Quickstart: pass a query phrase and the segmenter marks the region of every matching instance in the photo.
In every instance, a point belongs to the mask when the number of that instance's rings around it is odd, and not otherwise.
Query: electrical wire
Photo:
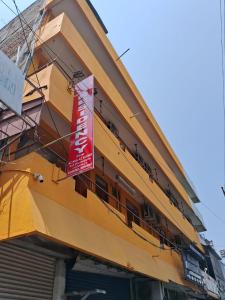
[[[31,50],[27,40],[26,34],[23,25],[22,20],[21,18],[22,14],[19,9],[16,3],[16,0],[12,0],[14,4],[17,11],[17,15],[20,21],[20,23],[23,33],[26,43],[29,53],[33,69],[36,70],[33,60]],[[46,104],[47,109],[50,117],[57,133],[60,138],[61,135],[54,119],[53,115],[45,98],[44,96],[44,101]],[[41,85],[38,76],[37,72],[35,72],[35,75],[40,89]],[[61,143],[61,144],[64,150],[65,154],[67,154],[67,151],[63,142],[60,139]]]
[[[210,213],[211,211],[211,213],[214,217],[225,225],[225,220],[223,219],[219,216],[207,205],[203,202],[200,202],[202,206],[203,205]]]
[[[26,118],[30,119],[31,121],[35,123],[36,122],[27,115],[25,114],[27,113],[24,113],[25,118],[22,117],[24,116],[21,116],[21,118],[26,125],[26,129],[25,130],[27,129],[27,125],[29,125],[31,129],[33,126],[34,125],[30,123],[30,121],[29,123],[27,119],[24,119]],[[25,32],[23,26],[22,28],[23,32],[27,45],[28,49],[29,48],[26,38]],[[3,4],[5,4],[9,9],[9,7],[5,2],[1,0]],[[9,124],[15,127],[14,124],[12,124],[7,121]],[[20,17],[19,17],[21,25],[22,25]],[[1,45],[2,43],[4,41],[1,41]],[[15,29],[14,33],[16,31]]]
[[[174,217],[167,208],[161,200],[154,192],[154,191],[150,189],[148,184],[145,181],[136,169],[129,161],[123,152],[121,152],[121,150],[119,146],[114,141],[109,134],[106,129],[100,122],[98,119],[96,119],[100,125],[119,150],[122,154],[126,160],[127,160],[131,167],[133,169],[140,179],[146,186],[151,193],[155,195],[156,198],[161,204],[167,212],[170,215],[177,227],[182,233],[184,231],[182,230]],[[0,0],[3,3],[15,14],[17,14],[2,0]],[[28,25],[24,18],[23,17],[23,21]],[[33,31],[32,28],[29,25],[29,27],[33,33]],[[60,58],[60,61],[63,61],[66,66],[66,63]],[[55,53],[52,49],[50,50],[54,53]],[[37,35],[35,32],[34,34],[37,36]],[[15,0],[13,0],[14,3]],[[185,235],[188,236],[188,234]]]
[[[47,49],[52,53],[54,54],[56,58],[60,61],[73,73],[74,71],[74,70],[70,65],[66,64],[64,60],[60,58],[56,52],[50,47],[46,44],[43,45],[44,50],[48,53],[49,57],[52,58],[49,53],[46,49]],[[21,19],[27,26],[31,32],[35,35],[38,40],[42,43],[45,42],[41,39],[40,35],[37,34],[26,20],[22,14],[21,15]],[[16,17],[17,15],[17,14],[10,6],[6,4],[4,0],[0,0]],[[19,11],[21,14],[20,10]]]
[[[99,119],[97,117],[96,120],[108,136],[111,140],[118,150],[122,155],[131,167],[136,174],[137,174],[140,179],[144,184],[147,188],[155,197],[161,204],[170,216],[174,223],[181,232],[183,232],[183,230],[182,230],[174,217],[158,196],[153,190],[149,188],[149,184],[145,181],[136,169],[130,162],[128,158],[126,156],[123,150],[122,152],[121,149],[118,144],[114,141],[110,134],[109,135],[108,129],[106,129],[104,125],[102,125],[101,121],[97,120]],[[90,113],[91,112],[92,112],[91,108],[85,102],[86,106]],[[84,85],[87,90],[88,88],[84,83]],[[188,234],[185,235],[188,236]]]
[[[86,183],[82,178],[82,176],[86,178],[89,182],[97,187],[101,190],[111,198],[118,203],[119,206],[124,208],[125,209],[133,215],[133,217],[137,218],[140,222],[144,223],[149,229],[153,231],[163,239],[169,243],[170,245],[174,247],[174,249],[180,250],[179,247],[154,228],[152,227],[143,219],[138,215],[137,215],[122,203],[115,197],[107,192],[100,186],[92,181],[90,179],[87,175],[83,174],[80,177],[78,174],[79,179],[86,185]],[[127,223],[109,206],[111,205],[107,205],[104,200],[98,197],[98,198],[107,208],[111,212],[119,218],[119,219],[122,223],[128,227],[137,235],[153,246],[158,248],[162,250],[169,250],[169,251],[173,250],[173,248],[169,249],[166,249],[161,247],[150,241],[144,237],[139,233],[136,231],[131,227],[129,227]]]
[[[225,224],[225,220],[224,220],[218,216],[214,211],[213,213],[213,210],[208,207],[204,202],[199,202],[208,209],[214,216],[215,217],[219,220],[224,224]],[[119,150],[121,151],[120,147]],[[157,199],[159,200],[158,196]],[[124,153],[122,152],[121,152],[122,154]],[[155,195],[156,197],[156,194]]]
[[[224,61],[224,38],[225,28],[224,21],[225,15],[223,19],[222,12],[222,0],[220,0],[220,34],[221,52],[221,67],[222,85],[222,96],[223,114],[223,146],[224,150],[223,165],[224,186],[225,189],[225,80]],[[223,2],[224,14],[225,14],[225,1],[223,1]]]
[[[225,148],[225,88],[224,61],[224,52],[223,33],[223,28],[222,9],[222,5],[221,0],[220,1],[220,12],[221,32],[221,64],[222,84],[222,95],[223,101],[224,121],[224,150]],[[69,65],[65,63],[65,61],[60,58],[48,45],[42,45],[46,48],[52,53],[68,68],[73,72],[74,71]],[[205,203],[201,202],[201,204],[205,206],[215,217],[225,224],[225,221],[216,215]],[[16,13],[2,0],[0,1],[3,3],[16,15]],[[41,41],[41,39],[34,31],[35,36]],[[224,178],[225,176],[225,157],[224,159]],[[59,137],[61,138],[55,140],[57,143],[57,141],[62,139],[66,137]],[[69,136],[75,133],[76,132],[73,132],[65,136]],[[51,58],[51,56],[47,50],[45,48],[45,50],[48,54]],[[30,30],[32,31],[32,29],[29,24],[26,25],[29,25]],[[44,147],[42,145],[37,151],[42,148]],[[26,24],[26,21],[23,17],[23,20]],[[107,106],[107,110],[109,110],[108,108]],[[125,126],[126,130],[128,130]],[[169,167],[165,165],[167,168]],[[224,7],[225,9],[225,4]],[[120,123],[123,125],[121,122]],[[224,185],[225,187],[225,182]]]
[[[47,44],[43,44],[44,49],[51,59],[53,59],[53,57],[49,54],[48,50],[50,50],[57,58],[59,60],[72,72],[74,72],[74,69],[69,65],[62,59],[58,56],[56,52],[50,48]],[[32,27],[28,24],[24,17],[22,15],[23,20],[25,23],[37,38],[39,41],[43,43],[43,41],[37,33],[33,31]],[[165,164],[163,160],[162,162],[164,167],[169,171],[171,171],[171,170],[166,163]],[[3,0],[0,0],[2,2],[16,15],[16,14],[9,6],[5,4]],[[63,68],[60,64],[60,68],[64,69]],[[45,46],[48,49],[47,51],[45,48]],[[70,78],[71,80],[73,79],[71,78]],[[68,77],[68,72],[67,75]],[[148,149],[147,151],[149,152]]]
[[[13,4],[14,3],[17,13],[17,14],[2,0],[0,1],[7,7],[19,18],[20,24],[24,37],[30,56],[32,65],[35,71],[35,69],[34,63],[33,61],[31,52],[27,39],[26,34],[24,29],[23,24],[21,17],[22,16],[24,16],[20,12],[15,0],[12,0]],[[61,136],[57,127],[54,119],[50,109],[47,102],[44,97],[44,101],[46,102],[46,106],[48,110],[50,117],[57,132],[59,136]],[[37,73],[35,72],[35,75],[40,89],[40,82]],[[32,122],[36,123],[36,127],[37,125],[36,120],[34,120],[25,114]],[[62,143],[65,153],[67,153],[66,149],[63,143]],[[34,126],[27,121],[28,122],[30,127],[32,128]],[[31,29],[30,25],[26,22],[26,23],[30,30]],[[33,33],[35,33],[34,30]],[[26,127],[27,129],[27,126]]]
[[[150,192],[151,193],[152,193],[161,204],[170,216],[176,226],[180,231],[180,232],[184,232],[183,231],[180,227],[176,220],[165,205],[164,204],[155,192],[149,188],[149,186],[136,169],[130,162],[129,160],[123,152],[117,143],[115,143],[115,142],[111,136],[108,131],[102,123],[96,117],[96,120],[108,136],[113,143],[117,148],[120,154],[121,153],[127,161],[128,163],[144,184]],[[91,112],[92,112],[91,108],[87,105],[85,101],[84,101],[88,110]],[[85,88],[88,88],[86,85]],[[188,236],[188,234],[185,235]]]

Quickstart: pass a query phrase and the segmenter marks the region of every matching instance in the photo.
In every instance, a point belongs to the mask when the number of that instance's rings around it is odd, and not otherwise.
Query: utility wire
[[[124,208],[129,212],[131,213],[133,217],[137,218],[140,222],[142,222],[154,232],[159,235],[159,236],[170,244],[170,246],[173,246],[175,250],[180,248],[158,231],[154,228],[149,225],[146,221],[132,211],[122,203],[115,197],[110,194],[103,189],[102,187],[90,180],[90,179],[87,175],[83,174],[80,177],[78,174],[79,179],[86,185],[86,183],[82,178],[83,175],[89,182],[97,187],[101,190],[111,198],[115,201],[116,201],[119,206]],[[168,250],[170,251],[174,249],[166,249],[159,246],[145,238],[142,235],[132,228],[131,229],[125,221],[124,223],[124,220],[108,205],[107,205],[103,199],[100,199],[101,201],[110,211],[111,212],[116,215],[123,224],[127,226],[137,235],[149,243],[153,246],[162,250]]]
[[[211,214],[215,215],[213,216],[215,217],[224,224],[225,224],[225,220],[224,220],[217,215],[214,211],[203,202],[201,201],[200,203],[208,209],[211,213]],[[108,109],[108,106],[107,108],[105,107],[107,110],[114,115],[116,114],[113,114],[113,112]],[[97,97],[98,99],[103,100],[101,99]],[[121,121],[120,124],[122,125],[124,124],[121,124]],[[123,127],[126,129],[128,128]]]
[[[47,49],[52,53],[54,54],[57,59],[63,63],[66,67],[70,69],[71,72],[74,72],[74,70],[70,65],[66,64],[64,60],[60,58],[54,50],[46,44],[43,45],[43,46],[45,50],[51,58],[52,58],[49,53],[46,49]],[[26,20],[22,14],[21,15],[21,19],[27,26],[31,32],[35,35],[38,40],[42,43],[45,42],[41,39],[40,35],[37,34]],[[0,0],[16,17],[17,15],[17,13],[8,5],[7,4],[4,0]]]
[[[97,118],[96,120],[97,120],[99,124],[103,129],[116,146],[125,158],[143,183],[144,183],[151,193],[153,193],[158,200],[171,217],[174,221],[174,222],[177,226],[178,230],[179,229],[182,233],[183,231],[180,227],[176,220],[164,204],[159,197],[155,194],[153,190],[150,189],[147,183],[143,179],[139,173],[136,169],[132,164],[131,165],[129,161],[127,158],[124,153],[122,153],[120,147],[116,144],[102,124],[100,122]],[[3,3],[16,15],[16,13],[2,0],[0,0]],[[23,21],[27,24],[32,32],[34,31],[32,29],[26,21],[22,15],[23,19]],[[62,60],[65,65],[67,64],[60,58],[59,58],[61,62]],[[55,53],[51,48],[51,52]],[[35,33],[33,33],[37,36],[39,36]],[[41,40],[40,37],[38,37],[39,39],[40,40]],[[58,57],[57,53],[56,56]],[[14,3],[15,0],[13,0]],[[51,47],[47,47],[49,48]]]
[[[179,250],[179,247],[172,242],[165,236],[149,225],[141,218],[137,215],[135,214],[127,208],[126,209],[142,222],[144,222],[150,229],[156,233],[166,241],[172,246],[173,246],[175,250]],[[79,131],[73,131],[63,136],[44,145],[33,151],[36,152],[37,152],[54,144],[60,141],[61,140],[66,138],[74,134]],[[153,246],[162,250],[168,250],[170,251],[174,249],[170,248],[172,249],[166,249],[159,246],[150,241],[144,237],[142,235],[132,228],[130,229],[140,238],[144,240]],[[127,223],[118,216],[109,206],[104,203],[104,201],[101,201],[107,208],[111,212],[125,225],[127,226]],[[118,204],[124,208],[126,207],[121,203],[114,197],[111,194],[107,193],[110,197],[119,202],[120,203]],[[103,189],[98,185],[97,184],[95,185],[99,187],[97,188]],[[87,177],[84,173],[83,175],[86,177]]]
[[[145,181],[136,169],[130,162],[128,158],[126,156],[123,150],[122,152],[121,149],[119,145],[115,142],[109,133],[108,130],[105,125],[102,125],[101,121],[97,120],[99,119],[97,117],[96,120],[108,136],[111,140],[118,150],[122,155],[131,167],[136,174],[137,174],[140,179],[151,193],[152,193],[161,204],[162,206],[174,222],[179,230],[182,232],[184,231],[182,230],[174,217],[158,196],[153,190],[149,188],[149,184]],[[92,112],[91,108],[85,103],[87,108],[90,112]],[[84,83],[85,88],[88,89],[88,88]],[[188,234],[185,235],[188,236]]]
[[[223,103],[224,123],[224,150],[225,148],[225,85],[224,56],[224,51],[223,32],[224,26],[223,22],[222,13],[222,1],[220,0],[220,16],[221,36],[221,64],[222,84],[222,95]],[[71,72],[74,72],[74,70],[59,57],[54,50],[51,49],[48,45],[44,45],[45,50],[50,57],[52,59],[51,55],[48,51],[48,50],[56,56],[58,60],[60,60],[65,66],[71,70]],[[207,208],[214,216],[224,224],[225,224],[225,221],[219,217],[203,202],[200,203]],[[33,32],[33,30],[30,26],[26,21],[22,15],[23,20],[29,28],[35,35],[39,40],[40,41],[42,41],[40,37],[37,33]],[[76,132],[73,132],[66,135],[59,138],[60,139],[55,139],[55,142],[57,142],[75,133]],[[3,3],[16,15],[16,13],[2,0],[0,0]],[[39,148],[37,151],[54,143],[52,142],[49,144],[47,144]],[[224,187],[225,185],[225,156],[224,158]],[[225,10],[225,4],[224,6],[224,12]],[[109,110],[108,108],[107,106],[107,110]],[[168,168],[165,164],[164,165]]]
[[[221,67],[222,85],[222,96],[223,114],[223,154],[224,152],[223,161],[223,168],[224,184],[223,188],[225,188],[225,80],[224,61],[224,41],[225,35],[224,37],[225,29],[224,21],[225,15],[225,1],[223,1],[223,11],[222,8],[222,0],[220,0],[220,35],[221,53]],[[224,17],[223,19],[223,15],[224,13]]]
[[[140,179],[144,184],[150,192],[151,193],[152,193],[161,204],[170,216],[172,220],[173,220],[177,227],[180,232],[184,232],[183,231],[180,227],[180,225],[179,225],[174,217],[158,196],[154,191],[150,189],[148,184],[142,177],[136,169],[130,162],[129,160],[123,152],[119,146],[113,139],[109,133],[107,128],[104,127],[106,126],[102,124],[101,121],[97,120],[99,119],[97,117],[96,120],[105,132],[116,147],[118,150],[122,155],[131,167],[136,174],[137,174]],[[87,108],[91,113],[91,109],[85,102]],[[88,88],[87,86],[84,87]],[[187,233],[186,236],[188,236]],[[67,134],[66,136],[68,136]]]
[[[32,53],[29,44],[27,40],[26,34],[24,29],[22,19],[21,20],[22,13],[19,9],[17,5],[15,0],[12,0],[14,4],[17,11],[17,15],[20,21],[20,23],[23,33],[25,40],[30,56],[31,61],[34,71],[36,70],[33,60]],[[60,138],[61,135],[59,131],[55,121],[53,115],[45,98],[44,96],[44,101],[46,104],[47,109],[50,117],[57,133]],[[35,75],[40,89],[41,85],[38,76],[37,72],[35,72]],[[63,142],[61,140],[61,144],[65,152],[66,155],[67,153],[67,151]],[[23,18],[24,20],[24,17]]]
[[[211,213],[214,217],[225,225],[225,220],[223,219],[219,216],[207,205],[203,202],[200,202],[202,206],[203,205],[210,213],[211,211]]]
[[[62,59],[58,56],[56,52],[50,48],[47,44],[43,44],[43,47],[44,49],[51,59],[56,59],[54,58],[53,58],[49,52],[50,51],[54,54],[56,58],[60,61],[73,73],[74,71],[75,70]],[[23,21],[33,33],[37,38],[40,42],[44,42],[43,41],[37,33],[33,31],[32,27],[29,25],[23,16],[22,14]],[[162,162],[165,168],[169,171],[171,171],[171,170],[166,163],[165,164],[163,160]],[[16,13],[2,0],[0,0],[2,2],[16,15]],[[64,70],[62,66],[60,64],[59,67],[62,68],[62,70]],[[68,78],[68,74],[67,72],[67,76]],[[72,80],[72,78],[69,79]],[[148,149],[147,151],[149,152]],[[123,124],[122,125],[123,127]]]
[[[16,4],[15,0],[12,0],[15,6],[18,13],[18,16],[22,30],[26,44],[31,58],[32,58],[30,49],[27,39],[26,35],[22,22],[19,14],[17,5]],[[33,59],[32,62],[33,66],[34,65],[33,63]],[[33,127],[31,124],[31,128]]]
[[[17,14],[15,13],[13,9],[2,0],[1,1],[14,15],[19,16],[21,23],[24,22],[30,30],[36,37],[39,41],[43,42],[40,37],[33,29],[28,23],[25,19],[23,15],[16,4],[15,0],[12,0],[16,8],[17,12]],[[49,107],[48,103],[44,96],[44,101],[45,101],[48,112],[55,128],[57,132],[59,137],[61,136],[55,121],[52,113]],[[66,65],[64,61],[56,54],[56,52],[51,49],[48,45],[44,45],[44,48],[47,53],[51,59],[54,59],[45,48],[45,47],[51,51],[57,58],[58,59]],[[64,144],[62,140],[60,140],[60,142],[64,150],[65,154],[67,154],[67,151]],[[40,89],[40,82],[38,78],[36,71],[35,73],[36,77],[39,87]],[[35,68],[32,57],[31,55],[31,59],[34,71],[35,71]],[[71,72],[75,71],[74,70],[73,71],[69,65],[70,70],[72,70]],[[28,49],[31,54],[29,47],[28,45]],[[22,23],[21,26],[22,28]],[[68,65],[67,66],[68,68]]]

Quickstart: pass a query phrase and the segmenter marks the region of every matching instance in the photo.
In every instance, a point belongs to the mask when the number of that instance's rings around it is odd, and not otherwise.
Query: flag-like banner
[[[72,115],[71,132],[75,132],[70,136],[70,142],[69,155],[67,165],[67,175],[74,176],[85,172],[89,170],[94,168],[94,151],[93,128],[93,119],[94,97],[94,79],[93,75],[92,75],[75,85],[74,99]]]

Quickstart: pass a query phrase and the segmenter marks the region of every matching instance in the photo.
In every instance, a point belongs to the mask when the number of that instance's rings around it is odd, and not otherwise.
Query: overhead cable
[[[131,167],[135,172],[143,183],[145,184],[147,188],[151,193],[155,195],[156,198],[161,204],[167,212],[171,217],[179,230],[182,232],[184,231],[182,230],[174,217],[158,196],[152,189],[150,189],[148,184],[142,177],[136,169],[130,162],[126,156],[120,148],[115,142],[107,131],[98,119],[96,119],[97,121],[109,137],[122,154],[126,160],[127,160]],[[0,0],[2,2],[15,14],[17,14],[2,0]],[[27,23],[23,16],[21,18],[27,25]],[[55,53],[52,49],[48,46],[48,50],[49,48],[51,52]],[[61,58],[59,58],[64,64],[68,66]],[[63,139],[63,137],[60,137],[58,140],[62,141],[61,140],[61,138]],[[32,30],[32,29],[29,25],[30,30]],[[38,38],[41,40],[39,36]],[[37,36],[36,32],[35,35]],[[57,56],[58,58],[58,55],[56,54]],[[64,137],[65,139],[65,136]]]
[[[32,53],[26,37],[26,34],[23,26],[22,17],[21,19],[22,13],[20,12],[15,0],[12,0],[14,4],[17,11],[17,15],[20,21],[21,26],[24,36],[27,46],[28,50],[30,54],[30,57],[33,69],[35,70],[36,69],[33,61],[33,55]],[[50,117],[59,137],[61,136],[61,135],[54,119],[53,115],[45,98],[45,95],[44,98],[43,98],[46,104],[47,109]],[[41,85],[38,76],[37,72],[35,72],[35,74],[39,88],[41,88]],[[61,144],[65,152],[66,155],[67,153],[67,151],[63,142],[61,142]],[[32,30],[32,32],[35,32],[33,29]],[[24,17],[23,18],[24,20]]]
[[[225,26],[224,21],[225,15],[223,17],[223,15],[225,12],[225,1],[223,1],[223,5],[222,4],[222,0],[220,0],[220,35],[221,53],[221,67],[222,85],[222,97],[223,115],[223,168],[224,186],[222,187],[222,191],[224,191],[225,185],[225,80],[224,61],[224,41],[225,35],[224,37],[225,31]],[[222,11],[222,6],[223,6],[223,10]]]

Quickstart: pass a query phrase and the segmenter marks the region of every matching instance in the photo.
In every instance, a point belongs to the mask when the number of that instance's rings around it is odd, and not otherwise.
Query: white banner
[[[15,65],[13,61],[8,58],[1,50],[0,52],[0,99],[2,102],[16,113],[20,115],[21,114],[22,104],[22,97],[23,93],[24,81],[25,77],[19,68]]]

